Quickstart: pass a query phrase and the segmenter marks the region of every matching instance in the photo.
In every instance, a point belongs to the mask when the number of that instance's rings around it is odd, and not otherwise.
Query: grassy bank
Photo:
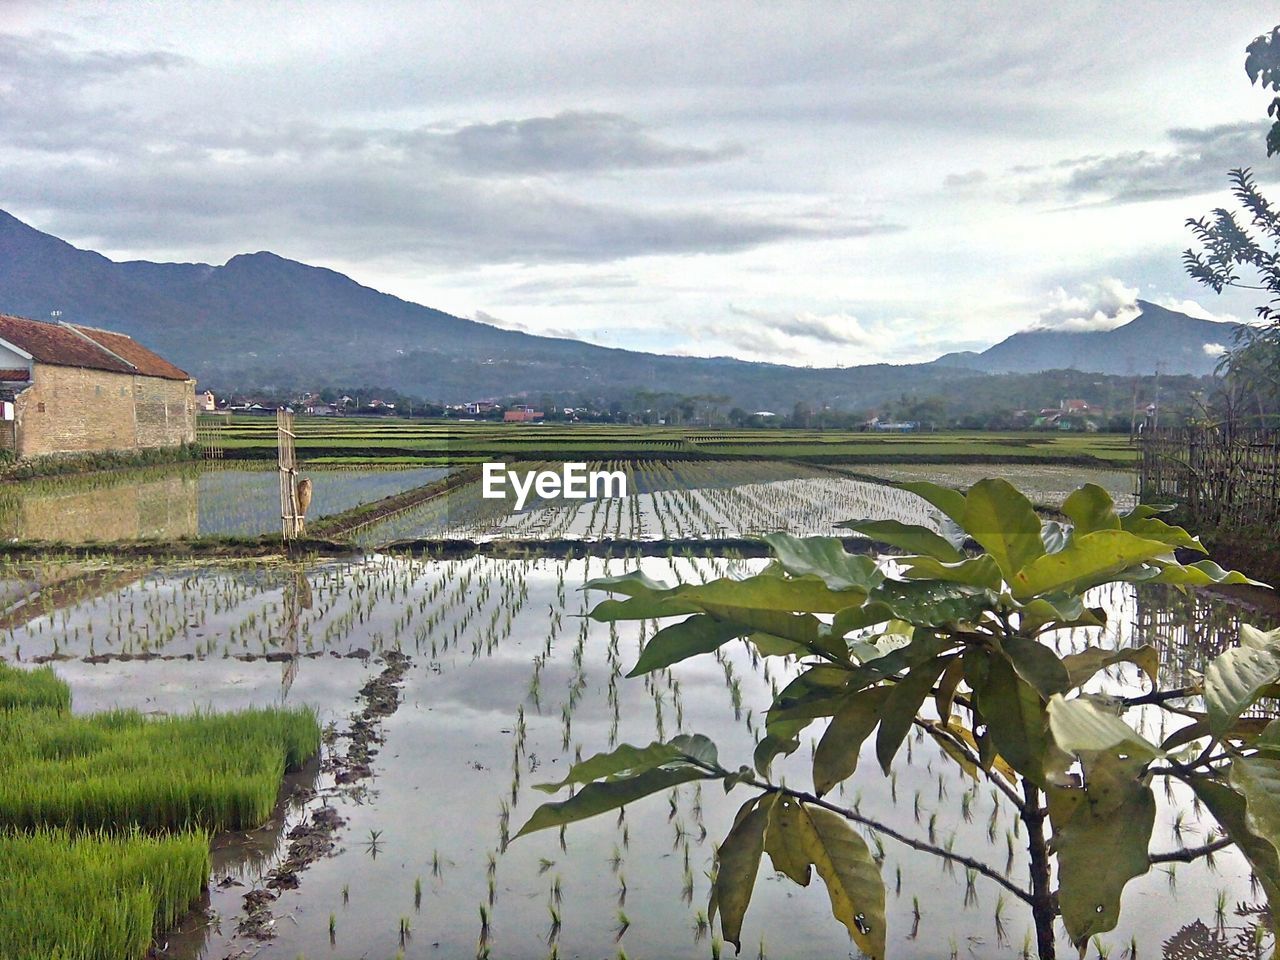
[[[0,915],[0,957],[15,960],[140,960],[150,954],[155,933],[173,926],[203,892],[211,869],[209,838],[213,831],[255,828],[271,816],[285,771],[298,768],[319,750],[320,730],[314,713],[306,710],[263,709],[229,714],[152,718],[124,710],[79,717],[70,714],[70,688],[49,669],[22,669],[0,664]]]
[[[128,710],[79,717],[51,711],[11,711],[0,716],[0,768],[7,774],[0,782],[0,824],[19,829],[62,827],[93,830],[137,827],[148,831],[177,830],[199,827],[213,831],[254,827],[270,817],[284,772],[299,767],[318,750],[320,731],[315,715],[308,711],[266,709],[219,715],[149,718]]]
[[[60,712],[69,711],[71,699],[69,687],[48,667],[32,670],[23,670],[0,663],[0,712],[21,709],[42,708]]]
[[[203,892],[210,870],[209,837],[199,830],[161,837],[141,835],[69,834],[62,831],[42,830],[30,833],[0,833],[0,956],[10,960],[131,960],[147,956],[155,931],[171,927]]]

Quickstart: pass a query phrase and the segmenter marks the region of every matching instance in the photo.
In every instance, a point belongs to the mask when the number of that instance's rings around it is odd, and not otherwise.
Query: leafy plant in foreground
[[[795,658],[802,671],[774,697],[752,766],[726,767],[709,738],[693,734],[641,747],[626,745],[575,764],[564,779],[541,789],[578,788],[569,799],[540,806],[517,835],[585,819],[684,783],[707,779],[753,789],[719,849],[709,913],[736,948],[762,856],[794,882],[807,886],[815,870],[827,887],[833,913],[866,956],[883,958],[886,944],[885,889],[875,857],[854,824],[976,872],[1030,906],[1041,960],[1055,956],[1054,924],[1058,917],[1077,946],[1116,926],[1123,887],[1156,863],[1194,860],[1234,843],[1247,858],[1273,905],[1280,897],[1280,722],[1246,714],[1259,698],[1280,695],[1280,634],[1244,628],[1241,645],[1214,659],[1195,686],[1160,690],[1156,648],[1091,646],[1062,657],[1045,641],[1059,630],[1102,630],[1106,614],[1086,604],[1086,592],[1107,583],[1161,583],[1183,588],[1250,581],[1207,560],[1181,564],[1174,550],[1204,551],[1198,540],[1145,505],[1119,516],[1104,489],[1088,484],[1067,497],[1060,510],[1069,522],[1040,519],[1029,500],[1002,479],[977,482],[967,494],[926,483],[903,483],[942,514],[938,529],[893,521],[850,521],[845,526],[908,553],[887,570],[870,557],[848,554],[836,538],[768,536],[775,560],[755,577],[670,586],[636,573],[593,581],[586,586],[616,595],[597,604],[590,615],[601,622],[681,618],[651,636],[630,676],[656,671],[743,637],[760,655]],[[912,728],[924,731],[970,778],[987,780],[1017,811],[1028,856],[1030,883],[1025,889],[1000,870],[831,802],[825,796],[856,773],[863,744],[870,741],[886,776]],[[1218,821],[1221,839],[1166,854],[1150,853],[1157,778],[1183,784]],[[798,749],[801,732],[820,718],[829,721],[813,755],[812,792],[771,781],[771,762]],[[1099,672],[1119,663],[1133,664],[1151,681],[1151,692],[1124,698],[1084,690]],[[1143,709],[1164,711],[1173,731],[1160,743],[1149,742],[1125,717]]]

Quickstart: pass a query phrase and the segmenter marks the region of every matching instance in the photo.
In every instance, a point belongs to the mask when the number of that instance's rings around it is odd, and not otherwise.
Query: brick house
[[[195,381],[187,373],[150,351],[126,335],[80,325],[44,322],[0,314],[0,399],[0,449],[14,450],[19,458],[59,453],[143,450],[192,443],[195,439]]]

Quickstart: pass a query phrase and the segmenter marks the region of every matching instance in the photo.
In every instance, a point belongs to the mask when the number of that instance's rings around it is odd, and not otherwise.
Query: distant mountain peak
[[[1039,327],[1018,332],[984,351],[948,354],[934,362],[942,365],[990,373],[1033,373],[1054,369],[1069,369],[1117,375],[1150,374],[1158,368],[1165,373],[1205,376],[1213,373],[1218,359],[1205,352],[1205,344],[1228,343],[1236,327],[1232,323],[1201,319],[1139,298],[1139,314],[1127,323],[1107,330],[1085,331]]]

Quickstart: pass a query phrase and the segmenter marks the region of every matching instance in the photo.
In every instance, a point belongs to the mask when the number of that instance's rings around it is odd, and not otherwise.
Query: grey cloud
[[[963,188],[980,184],[988,180],[990,176],[984,171],[976,169],[963,173],[947,175],[944,179],[944,186],[951,188]]]
[[[389,257],[413,262],[458,263],[605,262],[645,255],[738,251],[781,240],[879,235],[902,228],[875,218],[774,216],[726,210],[635,208],[580,200],[536,182],[472,180],[438,175],[398,164],[352,168],[338,161],[321,164],[271,163],[250,167],[202,162],[174,163],[153,159],[105,168],[70,157],[27,165],[0,157],[0,178],[7,203],[43,212],[40,226],[114,248],[146,249],[165,244],[188,248],[201,241],[209,248],[271,247],[288,256],[323,258],[340,249],[345,257]]]
[[[752,320],[779,334],[830,344],[848,346],[853,345],[864,346],[870,343],[872,338],[857,317],[843,313],[821,315],[810,312],[790,313],[767,311],[738,307],[731,304],[729,310],[731,314]]]
[[[524,281],[509,285],[504,289],[504,293],[514,295],[528,295],[549,294],[586,289],[606,289],[633,288],[639,285],[635,278],[622,274],[607,274],[605,275],[580,275]]]
[[[440,146],[458,168],[469,172],[490,171],[509,173],[616,170],[655,167],[677,167],[714,162],[741,155],[742,147],[727,145],[706,149],[670,145],[646,133],[642,125],[615,113],[569,111],[557,115],[466,126],[441,136]]]
[[[1046,190],[1069,202],[1099,202],[1109,204],[1122,204],[1221,191],[1226,188],[1226,172],[1232,168],[1265,162],[1265,123],[1240,122],[1199,129],[1177,128],[1167,131],[1172,149],[1160,151],[1144,150],[1066,159],[1055,165],[1066,176],[1032,184],[1024,193],[1025,199],[1040,198]]]
[[[473,319],[477,322],[485,324],[503,329],[514,330],[522,332],[529,332],[528,326],[523,323],[516,321],[506,320],[493,315],[481,310],[477,310],[474,314]]]

